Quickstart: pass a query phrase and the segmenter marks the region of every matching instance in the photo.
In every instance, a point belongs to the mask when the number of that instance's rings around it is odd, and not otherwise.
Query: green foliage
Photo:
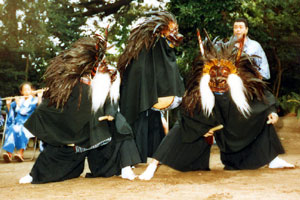
[[[36,88],[42,87],[41,78],[47,66],[50,59],[55,56],[58,52],[67,47],[74,41],[78,39],[81,33],[80,26],[86,22],[86,17],[75,16],[75,10],[71,5],[70,1],[58,0],[30,0],[26,1],[18,0],[5,0],[3,4],[0,4],[0,33],[1,31],[0,40],[0,96],[8,96],[18,94],[18,86],[24,81],[31,81]],[[54,44],[52,39],[56,39],[61,42]],[[79,12],[81,9],[75,9]]]
[[[289,113],[293,113],[297,114],[297,118],[299,119],[300,117],[300,94],[299,94],[292,92],[291,93],[280,97],[279,100],[280,106],[283,110],[285,114]]]
[[[43,87],[42,82],[42,76],[48,64],[50,59],[57,55],[61,51],[67,48],[80,37],[83,36],[81,26],[85,24],[88,17],[99,16],[102,18],[110,13],[116,13],[117,16],[124,21],[122,29],[115,29],[116,33],[120,30],[125,30],[120,32],[124,42],[125,36],[129,30],[128,26],[135,17],[124,17],[128,11],[128,14],[138,12],[129,10],[126,5],[131,1],[125,0],[120,0],[108,3],[95,1],[91,4],[87,1],[81,1],[74,3],[64,0],[3,0],[3,4],[0,3],[0,94],[3,97],[17,94],[19,84],[24,81],[30,81],[38,88]],[[102,9],[102,11],[89,13],[90,10]],[[116,59],[116,56],[112,55],[108,59]],[[110,9],[108,13],[101,8]],[[118,6],[120,2],[126,6]],[[138,0],[137,2],[138,6],[142,2]],[[114,9],[110,7],[117,5]],[[138,10],[140,13],[144,10]]]
[[[279,96],[293,92],[300,93],[299,82],[300,62],[299,58],[300,46],[300,10],[294,5],[300,5],[300,0],[255,0],[251,1],[241,0],[171,0],[167,5],[167,9],[175,15],[179,24],[179,30],[185,37],[181,46],[176,48],[180,72],[185,79],[188,77],[193,60],[199,54],[196,33],[198,27],[204,40],[204,27],[213,39],[218,35],[220,39],[229,38],[232,34],[232,22],[237,17],[246,17],[249,22],[249,33],[250,37],[260,42],[267,55],[271,70],[270,88],[278,89]],[[74,3],[64,0],[3,0],[4,3],[0,5],[0,96],[16,95],[19,84],[25,80],[33,82],[37,88],[41,86],[41,78],[48,64],[49,60],[76,40],[83,35],[81,27],[86,21],[88,17],[98,16],[100,20],[96,22],[98,28],[102,34],[105,30],[100,26],[105,16],[111,12],[89,12],[101,9],[104,5],[102,1],[88,1],[84,0]],[[148,11],[155,9],[151,7],[142,7],[142,0],[117,0],[110,3],[124,2],[123,6],[116,8],[110,18],[110,25],[109,40],[117,48],[118,53],[107,57],[111,62],[116,62],[118,54],[122,52],[130,31],[136,21]],[[54,44],[53,39],[59,42]]]
[[[182,44],[178,49],[178,63],[181,73],[185,78],[188,77],[189,72],[193,61],[199,52],[198,42],[197,38],[196,29],[198,28],[200,29],[203,40],[205,35],[202,29],[206,29],[209,34],[211,38],[219,37],[222,38],[226,38],[232,34],[232,21],[234,18],[235,14],[239,9],[240,5],[239,1],[233,0],[222,1],[204,0],[172,0],[168,5],[169,11],[176,15],[177,20],[179,25],[179,31],[184,35],[184,39]]]
[[[299,79],[297,73],[300,69],[300,60],[298,59],[300,50],[300,38],[299,34],[300,28],[300,10],[295,6],[300,4],[300,0],[289,0],[285,1],[277,0],[260,0],[250,1],[242,0],[242,15],[248,19],[250,24],[249,31],[250,36],[261,43],[267,55],[270,67],[273,89],[274,93],[279,96],[290,93],[291,91],[300,92],[297,86],[299,83]]]
[[[68,47],[80,37],[82,30],[79,28],[86,23],[87,17],[77,14],[83,12],[85,8],[74,8],[71,2],[64,0],[48,0],[47,9],[47,15],[48,19],[47,28],[47,32],[54,37],[59,39],[61,41],[58,45],[62,50]]]
[[[185,37],[183,43],[178,49],[178,62],[180,70],[183,76],[187,78],[194,58],[198,55],[198,44],[196,36],[196,29],[199,28],[201,32],[202,38],[204,38],[204,34],[202,30],[206,29],[211,38],[219,37],[221,39],[228,39],[232,34],[232,25],[235,18],[240,17],[248,18],[249,24],[249,36],[260,43],[265,51],[270,65],[271,75],[270,86],[276,96],[290,93],[292,91],[300,93],[299,85],[299,81],[300,62],[299,58],[300,46],[300,38],[299,34],[300,30],[300,10],[296,5],[300,5],[300,0],[289,0],[285,1],[277,0],[256,0],[252,1],[242,0],[219,1],[205,0],[171,0],[167,8],[176,15],[179,25],[179,30]]]
[[[32,78],[28,76],[30,71],[38,66],[40,71],[44,68],[39,61],[41,57],[47,55],[47,49],[49,42],[44,22],[46,16],[37,11],[42,11],[46,9],[44,8],[45,0],[41,0],[37,3],[34,1],[20,1],[15,0],[7,1],[0,5],[1,14],[0,15],[0,32],[2,33],[0,36],[0,85],[0,96],[14,95],[18,94],[18,86],[25,80],[34,82]],[[39,79],[35,79],[35,81],[37,88]]]
[[[123,51],[127,42],[130,32],[133,27],[137,25],[139,19],[140,19],[145,16],[148,12],[157,10],[158,9],[148,5],[144,6],[140,3],[142,2],[134,1],[129,5],[129,6],[121,8],[118,12],[113,15],[113,21],[111,24],[111,28],[109,34],[110,38],[109,36],[110,41],[113,41],[114,47],[117,49],[118,53],[114,55],[111,55],[110,60],[110,61],[114,61],[117,62],[118,57]]]

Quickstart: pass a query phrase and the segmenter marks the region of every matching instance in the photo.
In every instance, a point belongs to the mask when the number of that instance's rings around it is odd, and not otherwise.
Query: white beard
[[[110,95],[111,103],[117,104],[119,99],[120,93],[120,83],[121,81],[119,72],[117,72],[116,79],[112,84],[110,90]]]
[[[247,101],[247,99],[245,95],[245,89],[243,83],[243,82],[240,77],[235,74],[230,74],[228,77],[227,82],[230,88],[231,97],[238,109],[244,116],[246,118],[250,115],[251,109]]]
[[[107,98],[108,94],[110,90],[111,84],[111,79],[109,74],[107,73],[101,73],[97,72],[91,82],[91,89],[92,107],[92,111],[95,112],[100,108],[102,108]]]
[[[112,104],[117,104],[119,99],[120,93],[120,84],[121,80],[120,77],[119,72],[117,72],[116,79],[111,85],[111,79],[109,74],[107,73],[103,73],[97,72],[94,78],[92,79],[91,83],[91,87],[92,107],[92,111],[95,112],[100,108],[102,108],[109,94],[109,96]]]
[[[210,77],[211,76],[207,74],[203,76],[202,77],[200,81],[200,88],[201,102],[202,108],[204,112],[205,115],[209,117],[212,112],[213,108],[215,104],[215,99],[214,95],[211,90],[209,86]]]
[[[231,97],[233,101],[236,105],[240,113],[246,118],[250,115],[251,111],[251,109],[247,101],[247,99],[245,95],[245,89],[242,81],[240,77],[234,74],[230,74],[228,77],[227,82],[229,86],[230,90]],[[209,117],[211,114],[215,104],[215,99],[214,95],[209,86],[210,76],[211,75],[206,74],[201,78],[200,85],[200,91],[202,108],[204,112],[205,115]]]

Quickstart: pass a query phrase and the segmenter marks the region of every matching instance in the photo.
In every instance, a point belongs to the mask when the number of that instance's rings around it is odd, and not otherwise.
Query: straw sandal
[[[22,156],[19,154],[15,154],[14,157],[18,162],[23,162],[24,160],[23,156]]]
[[[7,153],[3,153],[3,158],[5,162],[10,163],[12,160],[12,155]]]

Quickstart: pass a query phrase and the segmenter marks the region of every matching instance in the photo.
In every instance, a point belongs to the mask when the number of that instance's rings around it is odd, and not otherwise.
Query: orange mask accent
[[[169,47],[173,48],[175,46],[180,46],[178,45],[182,42],[183,38],[183,35],[179,33],[178,29],[178,25],[173,22],[170,22],[167,28],[160,33],[171,43],[171,46]]]

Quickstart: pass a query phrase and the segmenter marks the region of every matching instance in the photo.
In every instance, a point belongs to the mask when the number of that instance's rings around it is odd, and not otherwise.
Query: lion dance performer
[[[145,180],[150,180],[153,176],[158,164],[158,161],[180,171],[209,170],[209,160],[212,141],[210,137],[214,136],[217,144],[220,150],[221,160],[224,165],[224,169],[229,170],[256,169],[269,163],[269,168],[293,168],[294,166],[279,158],[278,155],[284,153],[284,151],[273,125],[278,120],[278,116],[275,112],[275,98],[267,89],[264,83],[256,65],[252,61],[253,58],[242,52],[242,44],[239,49],[234,47],[235,42],[228,43],[216,42],[211,42],[208,37],[204,45],[200,38],[201,55],[192,70],[192,76],[188,82],[187,89],[182,101],[180,118],[164,139],[154,155],[155,160],[148,166],[146,170],[139,178]]]
[[[68,179],[79,177],[84,168],[85,159],[87,156],[89,166],[91,173],[87,174],[87,177],[108,177],[121,174],[122,177],[132,180],[135,176],[130,166],[140,162],[139,155],[134,141],[132,135],[132,131],[125,119],[118,111],[118,105],[120,76],[116,69],[112,69],[107,66],[104,59],[106,47],[106,39],[100,36],[96,37],[84,37],[75,42],[71,48],[64,51],[52,60],[44,75],[46,84],[49,89],[45,93],[45,98],[42,103],[35,111],[24,126],[45,143],[45,147],[37,159],[29,175],[20,179],[20,183],[43,183],[67,180]]]
[[[133,129],[136,143],[141,157],[142,162],[147,162],[147,157],[151,157],[165,135],[161,118],[161,110],[172,109],[178,106],[181,102],[182,97],[184,93],[184,86],[176,62],[176,58],[174,50],[174,46],[178,46],[184,37],[178,31],[178,26],[175,18],[171,13],[160,11],[162,12],[154,12],[135,28],[131,31],[125,51],[120,57],[118,63],[118,68],[120,72],[122,81],[121,86],[120,108],[121,112],[125,117]]]

